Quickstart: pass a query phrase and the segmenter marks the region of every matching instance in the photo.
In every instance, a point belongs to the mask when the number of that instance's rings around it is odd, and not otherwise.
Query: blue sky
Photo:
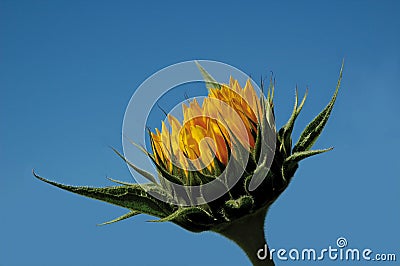
[[[0,265],[225,265],[249,265],[245,255],[232,243],[213,233],[191,234],[170,223],[158,224],[146,223],[151,217],[141,216],[101,228],[95,225],[125,213],[123,209],[56,189],[33,178],[31,171],[33,167],[42,176],[68,184],[102,186],[111,185],[106,176],[128,181],[132,178],[127,167],[111,150],[110,145],[122,151],[121,134],[124,111],[133,92],[147,77],[166,66],[186,60],[205,59],[221,61],[237,67],[257,79],[273,72],[277,81],[275,100],[277,125],[281,127],[291,113],[295,85],[303,93],[309,86],[309,97],[294,131],[294,140],[308,122],[325,106],[334,90],[342,58],[346,60],[342,88],[330,120],[315,148],[336,147],[331,152],[303,161],[290,186],[271,208],[266,223],[268,242],[273,248],[326,248],[342,236],[346,237],[351,248],[370,248],[377,252],[398,253],[400,214],[400,183],[398,151],[400,147],[399,129],[400,65],[400,5],[398,1],[268,1],[258,3],[201,1],[189,3],[178,2],[90,1],[1,1],[0,6],[0,170]],[[322,265],[322,263],[302,262],[294,265]],[[325,261],[323,265],[336,265],[340,263]],[[288,265],[292,263],[276,261],[277,265]]]

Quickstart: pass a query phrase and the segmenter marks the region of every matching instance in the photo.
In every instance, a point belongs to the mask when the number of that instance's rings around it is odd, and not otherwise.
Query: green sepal
[[[290,182],[295,172],[298,167],[298,163],[302,160],[306,158],[332,150],[334,148],[329,148],[327,149],[315,150],[311,150],[300,152],[293,153],[292,155],[285,159],[286,160],[282,163],[281,170],[281,174],[284,181],[287,185]]]
[[[246,195],[244,195],[237,199],[234,199],[226,201],[223,208],[225,213],[227,217],[231,220],[238,218],[244,215],[249,213],[254,207],[254,201],[253,197]]]
[[[339,90],[342,78],[343,66],[343,62],[342,64],[335,92],[330,101],[323,111],[318,114],[307,126],[301,134],[299,139],[293,149],[293,153],[309,150],[313,145],[318,138],[326,124],[330,115],[337,97],[338,91]]]
[[[261,97],[260,100],[261,107],[264,111],[263,115],[259,114],[258,116],[259,122],[257,125],[257,136],[256,136],[254,148],[251,152],[253,156],[252,156],[255,162],[258,163],[260,159],[260,156],[265,156],[265,154],[261,154],[262,149],[262,145],[265,145],[265,143],[270,143],[270,140],[265,140],[264,138],[272,137],[272,134],[274,138],[276,132],[271,132],[267,130],[271,130],[271,127],[270,122],[268,118],[271,114],[272,110],[269,106],[268,108],[268,103],[265,103],[264,97]],[[270,97],[269,94],[268,97]]]
[[[197,232],[208,226],[212,226],[216,221],[216,220],[213,216],[203,209],[199,207],[183,207],[166,217],[162,218],[158,220],[152,220],[149,222],[173,222],[178,224],[182,226],[188,230]]]
[[[101,226],[114,223],[120,221],[127,219],[136,215],[141,214],[141,212],[136,211],[132,211],[130,212],[110,221],[105,222],[97,225],[100,226]]]
[[[112,182],[122,185],[126,185],[128,186],[135,185],[135,183],[131,183],[118,180],[108,177],[105,177]]]
[[[34,176],[40,180],[57,187],[70,192],[109,203],[142,213],[158,217],[165,217],[174,211],[174,206],[163,201],[157,199],[148,194],[141,186],[137,184],[120,186],[98,188],[79,186],[70,186],[51,181],[39,176],[33,172]],[[151,184],[147,184],[148,188],[163,194],[163,193],[158,186]]]
[[[189,182],[188,185],[191,186],[196,186],[208,183],[214,180],[216,176],[212,176],[200,158],[199,160],[200,166],[203,170],[199,171],[188,170],[188,176],[187,178]],[[196,169],[196,167],[188,157],[186,159],[190,169]],[[214,162],[215,164],[216,157],[214,153]]]
[[[205,174],[200,172],[193,171],[192,173],[198,181],[200,183],[197,185],[203,185],[213,181],[214,179],[215,181],[215,177],[210,175]]]
[[[287,123],[279,130],[278,137],[280,144],[279,150],[285,154],[285,156],[289,156],[291,154],[292,144],[292,140],[291,136],[293,129],[295,121],[303,107],[307,96],[307,90],[299,106],[298,105],[298,91],[296,87],[295,97],[295,101],[293,111]]]
[[[216,89],[214,88],[220,89],[221,87],[220,83],[218,83],[203,67],[197,62],[199,61],[195,61],[196,65],[201,73],[206,84],[207,89]]]
[[[158,183],[157,182],[153,175],[142,169],[141,169],[132,163],[127,160],[121,153],[114,148],[111,149],[122,159],[133,169],[141,175],[148,179],[150,181],[154,183]]]
[[[243,183],[244,189],[247,195],[251,195],[251,191],[249,189],[249,185],[251,181],[252,177],[252,175],[249,175],[245,176],[243,180],[244,180]]]
[[[162,177],[173,183],[181,185],[185,185],[184,184],[181,179],[177,176],[170,174],[164,167],[159,164],[158,165],[153,157],[150,157],[153,162],[155,165],[157,169],[160,173]]]
[[[259,160],[261,148],[261,126],[259,122],[257,125],[257,134],[256,136],[254,148],[251,150],[251,154],[253,158],[253,160],[257,163]]]
[[[261,118],[259,124],[260,130],[258,134],[259,143],[255,143],[260,147],[255,148],[260,150],[255,152],[258,152],[258,157],[255,170],[253,171],[253,175],[250,182],[246,188],[249,191],[253,191],[264,181],[266,177],[265,173],[269,172],[269,167],[273,160],[272,153],[273,155],[277,147],[271,147],[270,144],[274,143],[276,146],[276,132],[275,127],[272,126],[268,117],[272,115],[272,110],[264,100],[262,96],[261,101],[261,106],[264,110],[264,114]]]
[[[329,151],[333,149],[333,147],[331,147],[331,148],[315,150],[310,150],[299,152],[294,153],[290,156],[287,158],[286,158],[284,163],[289,163],[296,162],[296,163],[306,158]]]

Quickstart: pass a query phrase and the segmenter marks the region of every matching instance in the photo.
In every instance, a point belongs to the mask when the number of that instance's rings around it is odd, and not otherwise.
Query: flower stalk
[[[273,261],[269,256],[269,251],[264,250],[260,253],[259,250],[264,248],[267,245],[265,235],[264,227],[265,219],[268,208],[264,208],[251,215],[246,216],[222,228],[214,229],[215,232],[220,234],[236,243],[246,254],[249,259],[254,266],[273,266],[275,265]],[[262,253],[265,258],[261,259],[257,256]],[[267,252],[267,254],[263,253]]]

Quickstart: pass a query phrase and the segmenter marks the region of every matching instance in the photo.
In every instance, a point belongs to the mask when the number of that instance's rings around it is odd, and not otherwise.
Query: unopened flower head
[[[243,89],[236,80],[231,78],[229,84],[219,84],[214,88],[210,88],[208,95],[201,104],[195,99],[182,105],[184,117],[182,123],[172,115],[168,115],[169,128],[162,120],[161,132],[156,128],[155,133],[151,132],[151,146],[156,164],[170,173],[176,175],[183,180],[185,184],[190,184],[189,171],[197,171],[205,175],[217,176],[225,169],[231,156],[237,157],[234,147],[241,146],[247,151],[249,156],[254,153],[259,126],[260,117],[267,115],[260,99],[253,87],[249,79]]]

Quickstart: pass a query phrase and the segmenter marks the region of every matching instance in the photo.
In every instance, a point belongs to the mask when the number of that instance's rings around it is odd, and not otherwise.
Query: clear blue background
[[[335,146],[334,151],[302,162],[292,184],[272,207],[266,222],[268,241],[272,248],[326,248],[342,236],[346,237],[351,248],[370,248],[377,252],[396,252],[399,261],[400,183],[398,151],[400,147],[398,115],[400,110],[400,5],[398,1],[267,1],[257,3],[204,1],[191,2],[149,1],[140,4],[133,1],[10,1],[0,0],[0,171],[0,265],[245,265],[249,264],[244,254],[231,242],[213,233],[192,234],[170,223],[158,224],[146,223],[150,216],[141,216],[102,228],[95,225],[123,214],[124,209],[62,191],[34,179],[31,173],[32,167],[42,176],[69,184],[101,186],[110,185],[105,176],[126,180],[131,179],[127,166],[108,148],[112,146],[121,150],[121,128],[125,108],[134,90],[150,75],[164,67],[184,60],[209,59],[221,61],[236,66],[254,77],[267,76],[273,71],[277,80],[275,103],[278,127],[282,125],[290,115],[296,83],[302,94],[308,86],[310,95],[294,131],[295,139],[307,123],[325,106],[334,90],[342,58],[346,60],[343,85],[331,118],[315,147],[320,148]],[[295,265],[338,265],[344,262],[325,262],[321,263],[303,262]],[[277,265],[288,265],[293,263],[276,261]]]

